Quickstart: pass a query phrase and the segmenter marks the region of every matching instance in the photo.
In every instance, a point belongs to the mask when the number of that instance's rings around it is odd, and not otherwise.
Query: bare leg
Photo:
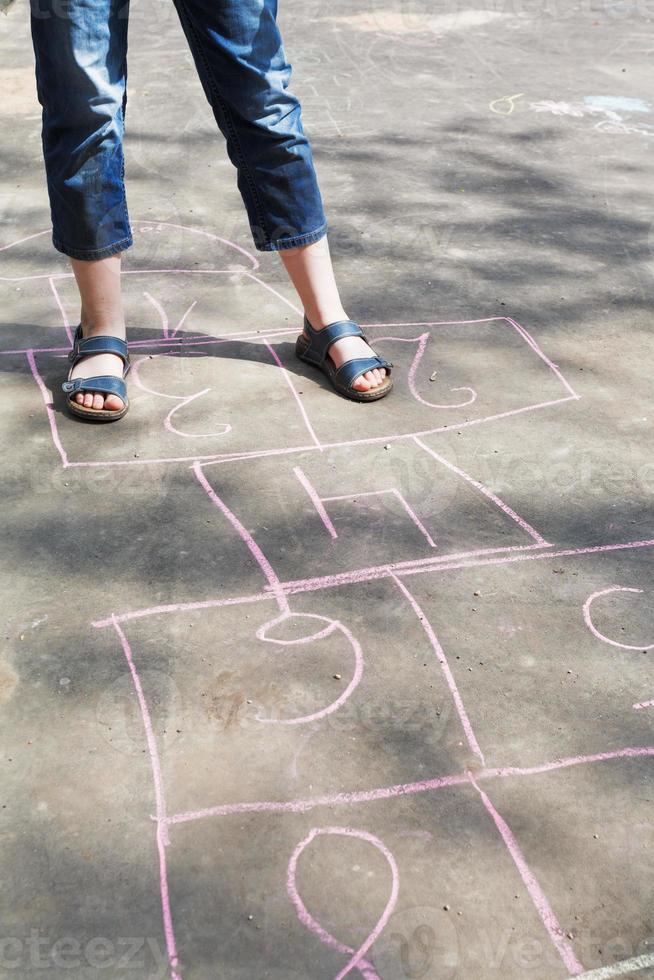
[[[315,243],[297,248],[280,250],[279,255],[297,291],[310,324],[318,330],[336,321],[348,318],[342,306],[334,275],[327,238],[326,235]],[[348,337],[337,341],[330,349],[329,354],[337,368],[346,360],[373,355],[373,351],[360,337]],[[387,372],[383,369],[375,368],[356,379],[353,385],[358,391],[367,391],[381,384]]]
[[[117,255],[96,261],[70,260],[81,298],[81,321],[84,338],[102,334],[125,339],[125,325],[122,303],[120,278],[121,256]],[[118,356],[111,353],[85,356],[73,370],[71,378],[87,378],[100,375],[111,375],[122,379],[123,363]],[[123,402],[116,394],[78,393],[74,396],[77,403],[88,408],[118,411],[123,407]]]

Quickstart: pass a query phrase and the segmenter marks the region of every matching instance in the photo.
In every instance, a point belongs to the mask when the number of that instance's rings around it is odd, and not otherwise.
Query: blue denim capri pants
[[[55,248],[73,258],[92,261],[122,252],[133,244],[125,196],[123,141],[126,100],[128,8],[127,0],[31,0],[31,29],[36,58],[37,95],[43,108],[42,138]],[[265,251],[296,247],[317,241],[326,233],[327,225],[308,140],[303,130],[300,103],[287,91],[292,69],[286,58],[277,22],[277,0],[174,0],[204,91],[227,144],[256,248]],[[171,99],[175,79],[171,76]]]

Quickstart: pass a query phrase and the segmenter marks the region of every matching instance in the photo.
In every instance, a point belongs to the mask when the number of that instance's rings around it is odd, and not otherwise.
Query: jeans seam
[[[214,72],[205,54],[202,42],[188,13],[185,0],[178,0],[179,6],[183,13],[195,40],[199,56],[204,66],[213,93],[222,111],[226,126],[238,155],[243,171],[248,183],[259,221],[264,232],[266,227],[265,210],[259,197],[257,187],[242,149],[232,117],[231,111],[220,94]],[[265,237],[269,240],[267,233]]]
[[[120,107],[121,131],[120,145],[121,163],[121,180],[122,202],[124,222],[130,238],[132,234],[127,205],[125,181],[125,158],[124,149],[125,121],[124,100]],[[125,64],[125,78],[126,76],[126,62]]]
[[[70,246],[65,243],[55,235],[53,235],[53,244],[56,249],[63,252],[73,258],[86,258],[91,259],[104,253],[113,254],[123,246],[129,247],[134,242],[131,234],[126,237],[116,242],[101,248],[93,249],[81,249]]]
[[[312,231],[297,235],[287,239],[278,239],[276,242],[271,240],[257,247],[260,251],[280,250],[298,247],[304,244],[309,244],[323,236],[327,232],[328,222],[325,220],[322,224]]]

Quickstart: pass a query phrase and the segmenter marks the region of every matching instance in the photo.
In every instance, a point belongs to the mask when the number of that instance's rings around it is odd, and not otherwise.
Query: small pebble
[[[594,839],[598,839],[598,834],[594,834],[593,837]]]
[[[249,922],[253,920],[253,914],[252,916],[251,914],[247,916]]]
[[[335,673],[333,676],[334,679],[339,680],[340,680],[342,675],[339,673]]]
[[[389,450],[391,449],[391,445],[389,444],[385,444],[384,447],[385,450]]]
[[[445,904],[444,906],[443,904],[443,910],[448,911],[450,910],[450,908],[449,904]]]

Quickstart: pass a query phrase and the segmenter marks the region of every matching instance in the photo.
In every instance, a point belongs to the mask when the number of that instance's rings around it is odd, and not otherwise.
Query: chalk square
[[[172,814],[266,799],[285,800],[317,795],[357,792],[438,777],[476,765],[436,654],[415,613],[392,582],[375,582],[312,595],[293,596],[288,613],[281,616],[276,601],[265,597],[174,605],[118,616],[117,657],[127,645],[139,676],[144,673],[143,689],[159,752],[167,813]],[[161,676],[170,677],[171,701],[160,699]],[[242,762],[256,757],[256,768]],[[111,630],[110,619],[101,625]]]
[[[91,466],[182,462],[247,452],[252,445],[275,454],[307,445],[306,430],[287,380],[264,341],[257,338],[206,338],[186,342],[175,339],[134,351],[128,383],[131,410],[118,428],[109,426],[96,433],[90,456],[88,436],[74,419],[69,418],[60,386],[69,368],[65,352],[29,354],[35,381],[40,388],[53,439],[64,466]],[[243,389],[250,390],[253,396],[244,400]],[[265,403],[265,425],[261,411]],[[233,381],[238,371],[239,383]]]
[[[553,557],[539,551],[502,563],[459,568],[430,575],[407,575],[403,580],[431,622],[451,665],[474,732],[489,766],[529,766],[561,758],[575,758],[652,744],[652,709],[633,707],[654,698],[654,690],[644,683],[643,668],[650,653],[643,652],[654,639],[654,605],[651,600],[651,547],[629,549],[610,550]],[[591,620],[606,638],[635,647],[627,650],[597,638],[586,625],[584,607],[590,601]],[[543,656],[542,636],[547,636],[547,655]]]
[[[523,327],[509,317],[493,317],[485,319],[444,322],[367,324],[364,329],[375,349],[393,363],[394,393],[378,405],[356,414],[356,423],[352,413],[335,415],[332,411],[333,391],[328,381],[308,365],[300,370],[307,378],[300,383],[294,377],[293,384],[304,389],[303,401],[316,441],[323,445],[338,443],[355,444],[362,441],[416,433],[424,434],[474,425],[558,404],[578,397],[556,366]],[[286,348],[279,357],[286,366],[290,366],[291,352]]]
[[[337,976],[391,907],[378,936],[364,958],[370,975],[393,980],[417,974],[426,980],[456,980],[461,977],[477,977],[481,980],[524,980],[527,966],[533,980],[564,980],[569,975],[550,940],[497,830],[471,785],[383,803],[318,808],[302,814],[244,814],[198,821],[171,828],[171,846],[167,849],[168,883],[179,960],[185,979],[198,980],[206,976],[208,965],[228,980],[249,980],[263,962],[270,980],[301,980]],[[315,923],[345,948],[334,948],[317,936]],[[314,923],[307,925],[298,915],[294,891]],[[392,902],[393,869],[398,887],[397,900]]]

